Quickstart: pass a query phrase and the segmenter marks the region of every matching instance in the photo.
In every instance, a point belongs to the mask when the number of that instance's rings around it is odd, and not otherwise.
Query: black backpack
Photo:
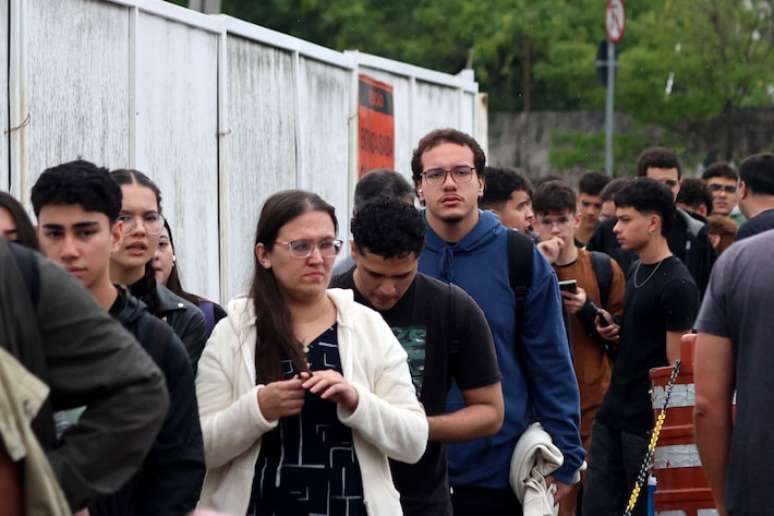
[[[601,308],[606,308],[609,300],[610,291],[612,286],[613,276],[613,270],[610,262],[611,257],[605,253],[594,251],[590,251],[592,266],[598,285],[600,293]]]
[[[517,327],[520,331],[523,321],[527,295],[533,280],[533,250],[535,245],[533,240],[524,234],[514,230],[509,229],[507,236],[508,270],[509,278],[509,282],[514,294],[516,302],[516,321]]]

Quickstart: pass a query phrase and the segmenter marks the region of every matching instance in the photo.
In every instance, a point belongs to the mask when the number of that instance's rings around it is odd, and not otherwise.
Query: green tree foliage
[[[221,0],[224,13],[339,50],[355,49],[451,73],[473,66],[482,90],[488,92],[491,111],[603,109],[605,89],[597,82],[595,68],[597,48],[604,37],[604,0],[349,0]],[[628,0],[625,36],[620,44],[616,94],[616,110],[631,115],[638,124],[653,124],[674,132],[687,132],[691,124],[721,116],[727,121],[724,153],[730,156],[735,114],[741,108],[774,105],[774,0]],[[671,91],[667,87],[668,77],[673,76]],[[173,0],[185,6],[187,0]]]

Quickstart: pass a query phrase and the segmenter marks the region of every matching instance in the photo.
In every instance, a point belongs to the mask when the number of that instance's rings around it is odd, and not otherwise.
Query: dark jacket
[[[144,459],[161,427],[169,405],[169,398],[162,373],[131,335],[97,305],[92,296],[69,274],[54,263],[27,249],[11,245],[0,237],[0,343],[28,369],[50,387],[51,394],[33,423],[35,434],[44,449],[72,509],[80,509],[96,498],[117,490],[133,476]],[[52,410],[66,410],[86,406],[78,424],[69,429],[61,443],[56,441]],[[23,270],[32,272],[28,277]]]
[[[141,515],[176,516],[186,514],[194,509],[198,500],[205,473],[204,451],[194,384],[194,378],[187,353],[182,343],[169,326],[148,312],[144,304],[123,290],[119,290],[119,295],[110,312],[139,342],[165,375],[170,401],[170,409],[155,443],[137,475],[117,493],[100,501],[89,510],[95,516]]]
[[[671,252],[683,262],[691,274],[702,296],[708,284],[712,267],[716,258],[716,254],[707,233],[707,226],[691,216],[682,209],[677,209],[676,218],[667,238]],[[613,218],[602,222],[594,233],[586,246],[586,250],[605,252],[617,261],[624,272],[628,274],[632,264],[636,259],[634,252],[621,249],[613,230],[618,219]]]
[[[164,286],[157,283],[153,277],[152,269],[145,277],[130,287],[131,294],[143,302],[151,313],[171,326],[184,345],[188,353],[195,377],[198,362],[207,339],[207,328],[204,314],[196,305],[176,295]]]

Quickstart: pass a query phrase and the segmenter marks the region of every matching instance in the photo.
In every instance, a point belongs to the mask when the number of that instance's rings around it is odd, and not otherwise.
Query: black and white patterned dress
[[[354,447],[351,429],[338,421],[335,402],[320,399],[319,395],[307,392],[300,415],[281,419],[278,427],[263,436],[261,449],[256,465],[251,496],[247,514],[251,516],[280,516],[319,515],[366,516],[361,473]],[[342,373],[337,334],[335,323],[309,345],[307,360],[312,371],[330,369]],[[289,379],[298,374],[291,361],[287,360],[282,363],[285,378]]]

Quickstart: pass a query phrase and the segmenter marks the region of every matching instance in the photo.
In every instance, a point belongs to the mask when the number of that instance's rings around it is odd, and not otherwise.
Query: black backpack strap
[[[20,245],[12,244],[9,247],[20,271],[24,282],[27,288],[33,307],[37,310],[40,294],[40,283],[38,263],[34,251]]]
[[[516,323],[519,334],[522,327],[527,296],[532,283],[533,273],[533,255],[534,243],[532,239],[525,235],[513,230],[508,230],[507,239],[508,263],[509,282],[515,296],[516,312]]]
[[[612,264],[610,262],[611,258],[605,253],[594,251],[590,251],[592,265],[597,281],[600,293],[601,308],[606,308],[608,305],[609,297],[612,286],[613,274]]]

